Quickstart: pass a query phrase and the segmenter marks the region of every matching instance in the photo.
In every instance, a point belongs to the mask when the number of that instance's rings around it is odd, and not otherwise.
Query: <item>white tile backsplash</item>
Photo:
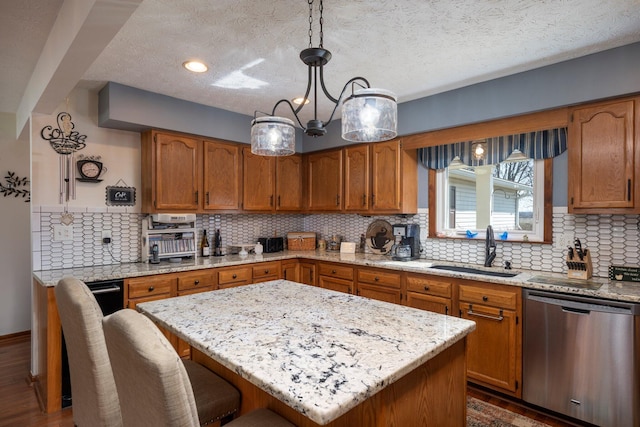
[[[427,239],[428,209],[420,209],[417,215],[407,217],[381,216],[372,217],[350,214],[205,214],[197,216],[198,239],[204,226],[212,237],[216,229],[221,229],[223,245],[255,243],[259,237],[285,236],[290,231],[309,231],[318,233],[319,237],[326,238],[333,234],[341,235],[344,241],[359,242],[360,235],[365,233],[370,223],[377,219],[384,219],[391,223],[418,223],[421,228],[422,257],[437,260],[455,261],[481,265],[484,261],[484,241],[460,239]],[[79,209],[73,213],[74,242],[53,242],[53,224],[59,224],[63,210],[59,207],[34,207],[32,218],[33,266],[38,270],[105,265],[140,261],[140,227],[144,214],[98,209]],[[591,250],[595,276],[606,277],[609,264],[636,266],[640,264],[640,215],[570,215],[565,206],[553,210],[553,234],[564,233],[580,239],[583,245]],[[566,272],[563,249],[544,244],[497,241],[497,257],[493,265],[503,265],[505,261],[511,261],[514,269]],[[111,230],[113,243],[107,247],[101,243],[102,229]]]

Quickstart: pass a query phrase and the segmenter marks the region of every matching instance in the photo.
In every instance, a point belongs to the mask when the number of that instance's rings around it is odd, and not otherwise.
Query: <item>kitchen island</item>
[[[281,280],[139,304],[137,308],[156,322],[192,345],[195,359],[208,366],[238,387],[242,394],[241,414],[258,407],[269,407],[299,426],[361,426],[416,425],[459,426],[465,424],[466,412],[465,336],[475,328],[475,323],[466,320]]]

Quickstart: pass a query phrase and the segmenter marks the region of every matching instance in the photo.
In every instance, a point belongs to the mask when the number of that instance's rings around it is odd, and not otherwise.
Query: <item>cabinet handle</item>
[[[337,195],[336,198],[336,206],[339,206],[340,204],[340,195]]]
[[[448,315],[449,314],[449,310],[448,306],[445,305],[445,315]]]
[[[194,283],[194,285],[197,285],[201,282],[199,280],[195,280]]]
[[[282,196],[278,195],[277,202],[278,207],[282,206],[281,205],[281,197]]]
[[[233,279],[236,279],[237,277],[236,273],[235,275],[234,273],[232,276]]]
[[[197,205],[199,197],[198,192],[197,190],[195,193],[195,202]]]
[[[628,179],[627,186],[628,201],[631,201],[631,179]]]
[[[285,277],[283,277],[286,281],[287,279],[287,271],[285,268],[284,272],[283,276]]]
[[[332,274],[336,274],[336,270],[332,270],[331,274],[332,272]]]
[[[482,296],[482,298],[483,302],[487,302],[489,298],[486,296]]]
[[[313,271],[310,271],[310,282],[313,283]]]
[[[374,281],[378,282],[379,281],[379,277],[375,277],[374,280]]]
[[[268,269],[264,271],[264,274],[269,274],[269,270]]]
[[[272,194],[270,197],[270,206],[273,206],[274,197]]]
[[[150,286],[148,289],[149,292],[155,291],[153,290],[155,289],[154,286]]]
[[[209,194],[210,194],[207,190],[206,195],[206,204],[209,205],[210,201],[209,202],[210,198]]]
[[[473,316],[489,319],[490,320],[501,321],[505,318],[503,316],[503,312],[502,308],[499,312],[499,316],[497,317],[480,313],[474,312],[471,304],[469,305],[469,309],[467,312],[468,315]]]
[[[375,205],[375,194],[372,194],[371,197],[371,202],[372,206]]]
[[[425,284],[424,289],[425,291],[429,291],[430,289],[430,287],[426,285]]]
[[[366,197],[366,194],[363,194],[363,206],[366,206],[366,199],[367,201]]]

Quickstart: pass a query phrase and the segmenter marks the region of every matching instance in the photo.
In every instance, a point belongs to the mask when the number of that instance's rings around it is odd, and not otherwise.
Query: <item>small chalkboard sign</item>
[[[610,265],[608,269],[608,275],[610,280],[617,281],[625,281],[640,282],[640,267],[634,267],[620,266]]]
[[[134,206],[136,199],[136,191],[135,187],[111,186],[106,186],[106,204],[109,206]]]

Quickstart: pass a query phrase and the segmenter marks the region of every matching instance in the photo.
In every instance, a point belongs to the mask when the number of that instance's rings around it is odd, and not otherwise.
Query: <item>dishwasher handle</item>
[[[589,298],[576,297],[571,295],[565,295],[543,292],[527,290],[524,297],[528,300],[559,306],[566,312],[581,314],[590,314],[591,311],[598,312],[631,315],[637,315],[640,311],[640,304],[628,303],[617,301],[612,301]]]

